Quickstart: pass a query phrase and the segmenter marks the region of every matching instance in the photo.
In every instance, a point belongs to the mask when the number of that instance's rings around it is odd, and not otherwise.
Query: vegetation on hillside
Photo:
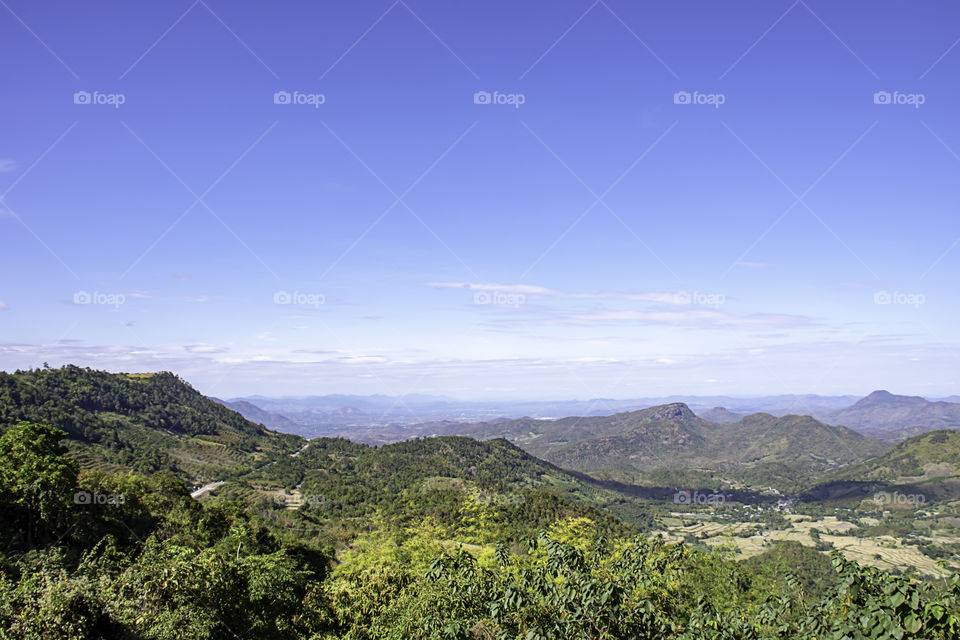
[[[506,439],[480,441],[453,435],[372,447],[333,437],[307,441],[271,432],[210,401],[171,374],[124,375],[67,367],[5,375],[0,380],[0,638],[4,639],[251,639],[358,640],[415,638],[484,639],[593,639],[956,638],[960,633],[960,577],[944,563],[943,579],[885,573],[785,541],[738,564],[729,553],[644,534],[662,517],[695,517],[695,505],[664,507],[670,490],[596,480],[534,457]],[[805,419],[749,417],[735,424],[750,462],[741,466],[759,482],[780,477],[785,484],[796,464],[829,466],[846,454],[821,452],[801,433]],[[897,478],[955,460],[952,435],[927,434],[863,464]],[[634,433],[684,434],[693,422],[679,404],[619,424]],[[664,482],[694,472],[705,485],[730,478],[731,468],[719,465],[712,469],[660,469]],[[786,527],[781,512],[753,505],[749,526]],[[187,483],[200,479],[227,481],[200,499],[192,499]],[[898,521],[863,521],[882,535],[900,534]],[[952,547],[919,541],[941,556]],[[751,429],[766,429],[769,439],[749,438]],[[704,423],[704,442],[719,425]],[[753,494],[731,489],[732,500]]]
[[[296,436],[275,433],[249,422],[237,413],[207,398],[171,373],[139,374],[116,374],[68,365],[58,369],[40,369],[0,374],[0,426],[22,420],[55,426],[69,435],[68,445],[85,468],[99,468],[105,465],[144,472],[171,470],[185,478],[199,480],[236,475],[300,447],[303,440]]]
[[[834,555],[835,585],[822,583],[823,566],[791,551],[748,567],[709,553],[642,537],[609,535],[589,517],[560,517],[535,535],[492,542],[488,503],[478,502],[472,522],[477,543],[447,537],[447,531],[431,518],[400,528],[371,528],[337,553],[258,514],[250,505],[222,499],[204,503],[191,499],[181,481],[167,471],[145,476],[104,472],[75,473],[76,466],[60,443],[65,434],[48,426],[18,422],[0,436],[0,506],[9,517],[0,522],[4,543],[0,557],[0,637],[50,640],[91,638],[192,639],[478,639],[659,638],[672,639],[956,638],[960,630],[960,577],[935,584],[861,568]]]
[[[760,490],[772,487],[786,493],[796,493],[816,483],[823,474],[883,453],[891,445],[868,438],[849,429],[824,424],[808,416],[754,414],[721,424],[698,418],[681,402],[632,412],[600,417],[570,418],[554,421],[525,419],[486,425],[469,425],[451,429],[470,435],[485,435],[500,429],[526,450],[564,468],[587,472],[598,477],[630,483],[688,487],[703,486],[707,480],[715,486],[734,486]]]
[[[928,477],[948,477],[960,474],[960,431],[948,430],[941,430],[926,433],[910,438],[899,443],[892,449],[884,454],[838,472],[837,477],[852,479],[877,480],[891,482]]]

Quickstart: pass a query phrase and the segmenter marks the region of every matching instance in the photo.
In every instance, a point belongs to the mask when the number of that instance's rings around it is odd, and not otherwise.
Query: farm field
[[[859,517],[854,513],[849,514],[849,520],[835,515],[817,516],[784,513],[784,523],[774,528],[758,522],[739,520],[727,513],[696,512],[692,513],[673,513],[660,521],[663,526],[653,533],[662,535],[669,542],[685,541],[710,548],[727,550],[740,560],[758,555],[781,541],[794,541],[809,547],[817,548],[827,555],[834,549],[841,552],[848,560],[890,571],[903,572],[912,570],[932,578],[942,578],[950,575],[950,571],[940,566],[937,560],[924,553],[919,546],[925,544],[949,545],[960,542],[960,537],[941,531],[924,536],[900,537],[892,535],[862,535],[865,528],[873,529],[881,526],[885,520],[874,517]],[[960,566],[955,557],[940,559],[953,567]]]

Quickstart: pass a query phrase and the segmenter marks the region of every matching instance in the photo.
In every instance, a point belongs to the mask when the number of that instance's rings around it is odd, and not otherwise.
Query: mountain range
[[[505,437],[532,454],[565,468],[589,473],[596,476],[637,483],[668,483],[711,482],[756,489],[769,485],[789,492],[818,474],[879,455],[889,449],[889,444],[867,437],[844,427],[826,425],[809,416],[776,416],[764,413],[752,414],[727,423],[712,422],[699,417],[682,402],[600,417],[572,417],[555,420],[522,419],[473,424],[439,423],[424,426],[424,435],[458,434],[476,438]]]
[[[533,531],[561,515],[590,517],[623,534],[625,525],[610,514],[615,513],[624,521],[639,522],[645,509],[625,504],[625,494],[590,477],[565,470],[533,456],[502,438],[481,442],[461,436],[413,440],[375,447],[338,438],[320,438],[308,441],[298,436],[272,431],[202,394],[172,373],[112,373],[68,366],[61,368],[0,373],[0,434],[20,422],[44,423],[64,431],[69,456],[78,461],[82,470],[129,472],[146,475],[168,471],[189,484],[207,486],[204,495],[214,494],[262,505],[264,517],[288,519],[284,506],[297,506],[297,521],[284,526],[311,526],[320,521],[351,529],[375,514],[397,514],[413,522],[428,516],[452,522],[464,497],[476,494],[478,501],[504,501],[516,509],[511,526]],[[241,405],[248,412],[257,408]],[[658,491],[662,500],[669,493]]]
[[[733,423],[754,412],[777,416],[808,415],[826,424],[844,426],[878,439],[894,442],[932,430],[960,427],[960,403],[891,394],[886,391],[876,391],[863,398],[852,396],[787,395],[742,398],[725,396],[644,398],[629,400],[600,399],[562,402],[463,402],[435,396],[311,396],[299,398],[278,398],[252,397],[218,401],[238,411],[249,419],[279,430],[307,437],[325,436],[344,437],[373,444],[397,441],[430,432],[435,426],[449,423],[494,424],[517,419],[578,420],[632,412],[656,406],[683,403],[701,418],[715,423]]]
[[[625,399],[597,398],[586,400],[546,401],[465,401],[443,397],[412,394],[400,396],[365,396],[336,394],[319,396],[281,397],[248,396],[217,401],[242,411],[245,403],[272,414],[282,416],[298,425],[298,433],[307,436],[336,435],[346,427],[388,427],[396,430],[427,422],[449,421],[462,422],[485,422],[529,416],[541,419],[554,419],[566,416],[603,416],[678,402],[682,402],[699,414],[715,407],[722,407],[741,416],[762,411],[776,415],[799,414],[819,415],[847,407],[859,398],[854,396],[783,395],[760,397],[701,396],[674,396]]]
[[[432,468],[434,476],[455,477],[468,484],[484,476],[483,487],[495,486],[495,476],[510,476],[510,469],[524,467],[522,488],[551,487],[596,504],[618,502],[612,495],[659,495],[671,487],[713,486],[739,490],[798,492],[822,482],[854,479],[890,482],[909,476],[919,482],[938,469],[951,476],[957,471],[941,465],[954,460],[952,445],[960,435],[950,430],[920,435],[896,446],[845,427],[829,425],[810,416],[757,413],[741,416],[723,407],[704,411],[699,416],[681,401],[603,416],[584,416],[555,419],[516,418],[467,423],[444,421],[402,426],[406,441],[379,448],[334,437],[311,442],[267,427],[292,429],[290,419],[246,401],[213,401],[171,373],[117,374],[69,366],[58,369],[0,373],[0,426],[24,420],[50,424],[66,431],[70,450],[85,468],[107,468],[145,472],[168,470],[195,484],[228,480],[234,484],[218,491],[249,497],[263,491],[294,490],[348,476],[356,467],[342,468],[341,460],[373,455],[377,460],[365,482],[372,492],[379,474],[403,467],[395,453],[436,456],[426,463],[417,462],[416,486]],[[918,419],[948,423],[956,405],[877,392],[834,414],[857,425],[884,423],[889,434]],[[458,473],[437,452],[459,452]],[[483,476],[482,468],[498,469],[494,475]]]

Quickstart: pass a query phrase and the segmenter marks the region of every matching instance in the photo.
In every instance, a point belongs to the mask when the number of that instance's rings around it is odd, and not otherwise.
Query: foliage
[[[603,501],[616,494],[529,455],[504,440],[480,442],[460,437],[440,437],[373,448],[338,439],[320,439],[301,451],[271,442],[275,435],[203,405],[170,407],[164,390],[190,396],[181,380],[160,377],[101,378],[96,372],[68,369],[40,375],[16,373],[18,393],[42,386],[44,402],[3,414],[8,421],[0,439],[0,534],[0,639],[75,640],[90,638],[164,640],[188,637],[200,640],[549,639],[782,640],[960,638],[960,574],[936,582],[860,567],[835,552],[831,556],[787,542],[741,564],[719,551],[707,551],[646,536],[575,495]],[[180,468],[144,474],[103,464],[82,471],[63,443],[88,444],[108,423],[125,437],[155,431],[148,420],[158,420],[176,434],[156,436],[168,454],[198,435],[222,439],[232,451],[250,455],[230,485],[250,492],[251,500],[191,498]],[[258,483],[322,497],[294,511],[254,497]],[[12,414],[57,416],[69,406],[88,407],[60,425],[77,427],[73,432],[11,418]],[[142,385],[144,405],[128,394],[127,385]],[[150,449],[150,437],[136,441],[137,451]],[[768,526],[784,516],[767,510]],[[87,387],[103,381],[103,397]],[[337,540],[336,549],[317,540]],[[154,401],[160,408],[145,418]]]
[[[205,397],[171,373],[141,374],[115,374],[68,365],[58,369],[40,369],[0,374],[0,430],[19,421],[28,421],[50,425],[66,432],[69,445],[86,467],[93,468],[111,464],[146,473],[166,469],[175,471],[186,478],[214,475],[221,476],[254,468],[261,456],[296,450],[304,442],[299,437],[271,432],[246,420],[237,413]]]
[[[5,530],[8,549],[22,545],[31,546],[39,536],[50,537],[62,529],[66,520],[66,513],[76,485],[76,464],[64,457],[65,450],[60,443],[66,434],[49,426],[19,422],[0,436],[0,500],[5,516],[0,531]]]

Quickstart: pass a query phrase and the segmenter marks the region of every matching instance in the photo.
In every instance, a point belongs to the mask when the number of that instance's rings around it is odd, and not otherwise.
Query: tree
[[[8,429],[0,438],[0,500],[15,515],[5,524],[13,528],[11,539],[24,538],[27,547],[32,546],[34,538],[42,534],[52,534],[62,528],[69,513],[77,484],[77,464],[65,456],[66,451],[60,442],[67,436],[64,432],[49,426],[21,421]]]

